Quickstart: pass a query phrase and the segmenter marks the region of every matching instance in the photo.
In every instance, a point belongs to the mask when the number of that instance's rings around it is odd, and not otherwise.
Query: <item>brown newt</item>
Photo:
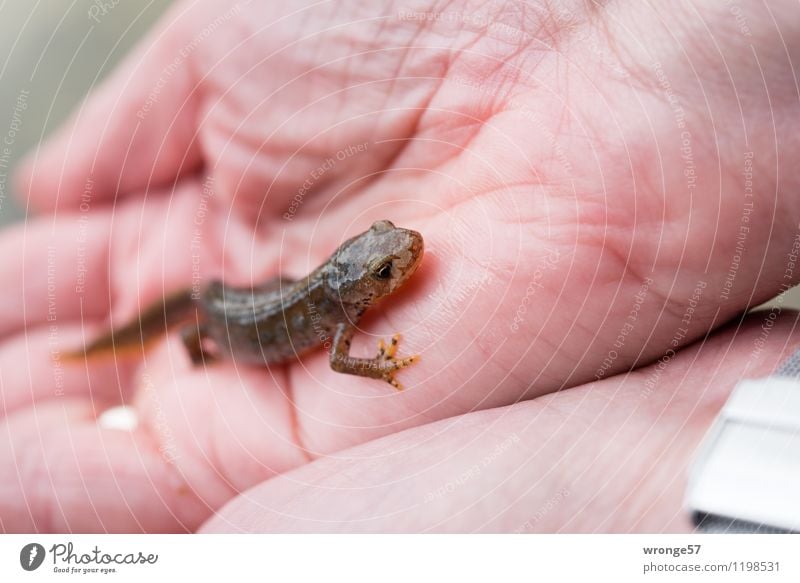
[[[198,293],[186,290],[173,294],[142,312],[137,319],[98,338],[72,356],[85,357],[143,346],[177,324],[184,324],[180,336],[195,366],[225,357],[243,363],[268,364],[282,363],[321,345],[329,350],[331,369],[342,373],[385,380],[398,390],[403,388],[394,377],[395,373],[418,360],[418,355],[399,359],[395,355],[400,335],[395,334],[388,345],[381,339],[377,356],[373,358],[350,357],[351,340],[361,317],[378,300],[392,293],[405,283],[417,269],[423,256],[423,238],[418,232],[397,227],[388,220],[374,222],[369,230],[344,242],[328,260],[303,279],[295,280],[279,277],[255,287],[241,288],[227,286],[220,281],[212,281]]]

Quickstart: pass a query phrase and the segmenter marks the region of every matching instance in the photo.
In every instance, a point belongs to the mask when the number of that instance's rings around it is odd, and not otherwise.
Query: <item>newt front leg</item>
[[[355,331],[354,327],[346,323],[337,324],[333,345],[330,355],[330,364],[332,369],[338,372],[371,378],[384,380],[390,384],[399,391],[403,390],[402,386],[394,377],[397,371],[407,367],[418,360],[420,356],[413,356],[405,358],[395,358],[396,351],[400,336],[396,333],[387,347],[382,339],[379,343],[379,352],[375,358],[358,358],[350,357],[351,340]]]

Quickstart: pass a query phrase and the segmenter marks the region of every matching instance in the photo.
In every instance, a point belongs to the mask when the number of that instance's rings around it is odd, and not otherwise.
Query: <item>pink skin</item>
[[[689,462],[702,437],[738,379],[767,375],[800,345],[796,314],[789,314],[772,328],[765,349],[754,353],[754,343],[760,336],[766,312],[711,337],[706,343],[682,350],[659,377],[658,384],[648,393],[645,383],[655,374],[655,366],[525,402],[469,414],[412,429],[376,440],[274,478],[238,496],[202,527],[204,532],[686,532],[692,528],[683,504]]]
[[[387,436],[354,451],[384,458],[342,462],[324,460],[262,485],[253,496],[265,504],[258,528],[315,530],[307,521],[271,517],[267,500],[310,496],[307,480],[332,481],[343,463],[367,485],[398,479],[423,496],[484,457],[493,442],[515,434],[530,447],[499,462],[517,468],[533,455],[525,484],[551,474],[526,510],[542,506],[567,482],[570,502],[534,525],[535,530],[678,530],[687,527],[680,513],[679,472],[739,373],[713,373],[719,349],[750,362],[753,338],[717,337],[680,373],[677,358],[662,378],[658,398],[642,404],[623,377],[584,384],[653,361],[675,344],[684,345],[799,279],[785,264],[800,218],[796,165],[798,102],[792,67],[800,41],[798,10],[790,1],[743,9],[749,37],[726,8],[614,3],[587,15],[581,2],[554,15],[513,1],[494,8],[464,0],[443,7],[355,2],[300,7],[298,2],[178,4],[131,58],[22,169],[18,180],[32,207],[50,214],[2,234],[4,299],[0,304],[0,385],[7,438],[0,447],[0,473],[17,478],[0,485],[0,523],[5,531],[193,531],[238,493],[320,457]],[[166,291],[191,284],[194,264],[203,278],[222,276],[232,283],[305,274],[345,239],[381,217],[424,233],[427,257],[411,283],[364,321],[353,354],[372,354],[377,337],[402,332],[400,355],[420,353],[423,360],[398,375],[407,392],[396,394],[382,383],[333,373],[323,352],[270,371],[226,365],[194,370],[175,337],[148,353],[146,361],[94,362],[53,371],[51,348],[67,350],[114,322],[124,321]],[[429,507],[407,512],[400,529],[513,530],[531,517],[506,515],[503,491],[487,492],[491,505],[457,506],[487,485],[477,478],[441,503],[441,523],[425,517]],[[377,506],[331,493],[326,518],[349,530],[392,528],[389,520],[345,522]],[[137,409],[141,424],[131,433],[99,428],[93,419],[105,408],[123,402]],[[637,449],[621,485],[597,487],[619,468],[617,429],[624,426]],[[753,152],[754,210],[743,220],[745,152]],[[208,528],[251,526],[241,500]],[[742,225],[750,229],[732,288],[722,296]],[[697,403],[669,400],[694,386],[714,386],[714,397]],[[676,336],[699,280],[706,284],[685,334]],[[796,340],[781,327],[768,338],[772,351]],[[445,459],[423,484],[407,476]],[[751,370],[766,375],[778,356],[755,361]],[[603,363],[627,322],[632,324],[607,367]],[[87,285],[82,299],[75,291],[77,272],[84,267]],[[646,479],[664,482],[664,496],[639,484]],[[572,437],[579,448],[569,452],[570,439],[547,440],[552,430]],[[414,452],[385,459],[389,450],[410,445]],[[439,10],[446,16],[427,20],[412,15]],[[57,330],[51,335],[48,309],[55,308]],[[90,174],[91,200],[80,211]],[[465,413],[459,422],[429,423]],[[307,189],[293,215],[292,199]],[[202,195],[209,176],[215,195]],[[637,305],[644,278],[652,281]],[[665,447],[677,434],[680,448]]]

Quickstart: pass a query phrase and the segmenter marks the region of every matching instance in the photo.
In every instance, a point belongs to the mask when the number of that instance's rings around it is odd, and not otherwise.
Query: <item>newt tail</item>
[[[82,349],[67,353],[63,356],[68,360],[77,360],[101,356],[115,356],[145,348],[153,341],[164,335],[172,328],[182,323],[190,322],[196,315],[196,305],[190,289],[184,289],[167,296],[163,300],[148,307],[135,319],[122,327],[112,330],[90,342]]]

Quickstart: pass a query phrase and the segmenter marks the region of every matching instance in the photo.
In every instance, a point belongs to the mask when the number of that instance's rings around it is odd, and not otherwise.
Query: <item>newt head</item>
[[[411,277],[421,262],[424,251],[424,245],[422,235],[414,230],[399,228],[386,219],[374,223],[369,230],[347,241],[339,247],[330,259],[327,281],[337,300],[348,306],[358,309],[366,309],[375,301],[392,293]]]

